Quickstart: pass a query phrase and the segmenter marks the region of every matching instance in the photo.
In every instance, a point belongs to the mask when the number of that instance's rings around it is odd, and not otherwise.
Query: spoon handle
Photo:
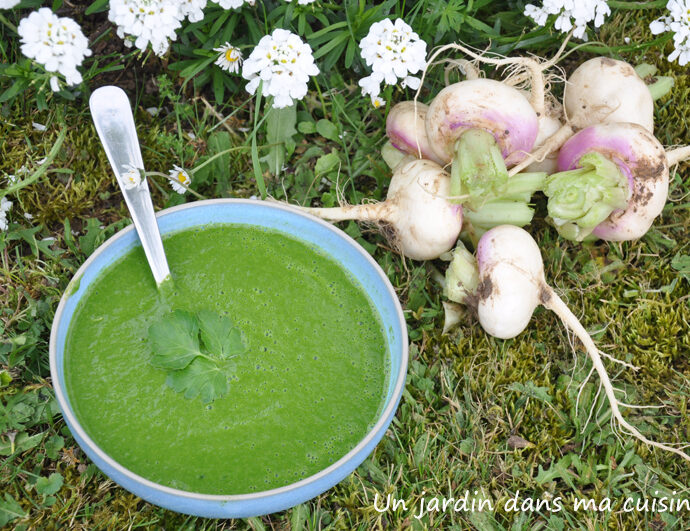
[[[143,173],[144,167],[129,100],[123,90],[114,86],[105,86],[95,90],[92,94],[89,102],[91,114],[98,134],[122,192],[155,280],[159,288],[163,281],[170,277],[170,273],[156,219],[146,179],[143,177],[140,186],[127,188],[121,176],[132,167],[137,168]]]

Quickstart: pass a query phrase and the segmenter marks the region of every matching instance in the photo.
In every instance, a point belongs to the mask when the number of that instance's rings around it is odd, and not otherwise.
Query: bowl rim
[[[188,491],[166,486],[147,479],[129,470],[107,454],[94,442],[81,426],[67,400],[65,391],[60,383],[57,361],[57,330],[67,301],[73,294],[72,286],[82,278],[83,274],[106,249],[136,228],[132,223],[102,243],[77,270],[63,292],[52,322],[49,346],[49,358],[53,387],[62,414],[69,426],[99,458],[122,475],[147,488],[166,494],[199,501],[236,502],[268,498],[289,493],[315,483],[344,466],[368,445],[384,427],[392,421],[404,388],[408,365],[409,345],[406,323],[401,305],[397,295],[387,276],[378,264],[364,248],[342,230],[319,218],[282,203],[252,199],[226,198],[217,198],[196,201],[164,209],[156,213],[156,218],[193,208],[202,208],[208,206],[242,204],[272,208],[305,218],[324,227],[346,241],[365,258],[378,274],[395,306],[400,328],[402,332],[401,343],[402,348],[400,368],[396,376],[395,384],[389,402],[380,413],[376,422],[354,448],[331,465],[308,477],[281,487],[247,494],[207,494]]]

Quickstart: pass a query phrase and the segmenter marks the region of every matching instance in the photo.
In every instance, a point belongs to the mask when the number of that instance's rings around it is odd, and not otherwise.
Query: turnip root
[[[557,294],[545,281],[541,255],[537,244],[527,232],[515,226],[506,225],[497,227],[485,233],[477,247],[477,262],[479,274],[479,284],[477,290],[477,311],[480,323],[486,332],[498,338],[506,339],[516,337],[527,326],[536,307],[540,304],[553,311],[570,330],[579,338],[586,350],[598,375],[611,407],[613,417],[620,427],[630,434],[649,445],[672,452],[689,461],[690,457],[680,449],[648,439],[623,417],[619,408],[624,405],[617,398],[598,349],[585,329]]]
[[[425,122],[428,106],[422,103],[411,101],[404,101],[393,106],[386,119],[386,133],[392,145],[399,150],[415,157],[427,159],[442,164],[442,160],[437,156],[429,142],[426,132]]]
[[[542,161],[548,159],[549,155],[555,153],[566,140],[572,136],[575,130],[599,124],[618,123],[636,123],[653,133],[653,122],[654,100],[668,92],[673,85],[673,78],[661,78],[652,85],[647,85],[637,72],[652,75],[656,70],[648,65],[640,65],[637,70],[627,63],[603,57],[598,57],[586,61],[576,69],[566,82],[564,97],[564,108],[566,116],[566,123],[544,142],[539,139],[534,144],[539,147],[530,155],[529,159],[518,164],[508,172],[511,176],[527,168],[530,160]],[[529,166],[528,171],[550,171],[542,166]],[[540,122],[540,133],[545,125]]]
[[[447,199],[450,187],[448,174],[436,163],[423,159],[418,159],[400,165],[395,171],[390,183],[386,200],[382,202],[357,205],[349,205],[332,208],[314,208],[294,207],[330,221],[356,220],[378,224],[389,239],[393,247],[409,258],[420,260],[428,260],[437,258],[443,253],[451,249],[456,242],[462,227],[462,206],[449,203]]]
[[[579,129],[599,124],[623,122],[636,123],[653,133],[653,121],[654,105],[652,96],[644,81],[638,76],[634,68],[626,62],[603,57],[597,57],[584,62],[569,77],[565,87],[564,104],[569,123]]]
[[[441,90],[431,103],[426,115],[426,130],[429,141],[436,155],[445,163],[451,162],[456,154],[456,143],[461,140],[465,132],[472,130],[483,130],[490,134],[507,166],[513,165],[521,161],[532,149],[538,133],[538,120],[537,113],[517,89],[494,80],[486,79],[474,79],[453,84]]]
[[[560,234],[568,239],[580,241],[591,234],[599,238],[614,241],[634,240],[643,236],[649,229],[654,219],[661,213],[667,198],[669,179],[669,169],[665,151],[653,134],[639,125],[630,123],[591,126],[582,130],[573,136],[561,147],[558,159],[558,168],[562,171],[547,178],[544,193],[549,197],[548,208],[549,214]]]

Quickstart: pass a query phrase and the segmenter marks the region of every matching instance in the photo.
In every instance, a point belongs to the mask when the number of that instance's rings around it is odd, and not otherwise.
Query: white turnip
[[[672,452],[689,461],[690,457],[680,449],[648,439],[626,420],[619,409],[623,404],[617,398],[598,349],[582,325],[558,295],[545,281],[541,254],[536,243],[526,231],[517,227],[506,225],[494,228],[483,235],[477,249],[477,262],[479,274],[479,284],[476,291],[477,311],[480,323],[487,333],[499,338],[506,339],[517,336],[527,326],[536,307],[540,304],[553,311],[570,330],[579,338],[586,350],[599,377],[612,411],[613,417],[621,429],[649,445]]]
[[[386,134],[391,144],[400,151],[411,155],[417,158],[424,158],[442,164],[443,162],[436,154],[432,148],[426,133],[425,122],[428,106],[422,103],[411,101],[403,101],[393,106],[386,119]]]
[[[646,84],[631,65],[625,62],[605,57],[596,57],[581,64],[570,76],[566,82],[564,96],[564,106],[569,123],[578,129],[600,124],[621,122],[636,123],[653,133],[654,104],[652,96]]]
[[[560,234],[568,239],[580,241],[591,234],[599,238],[614,241],[634,240],[643,236],[649,229],[654,219],[661,213],[667,198],[669,179],[669,168],[665,151],[653,134],[638,124],[626,123],[593,126],[583,129],[569,139],[560,149],[558,160],[559,173],[547,177],[544,193],[549,197],[548,206],[549,214]]]
[[[451,203],[447,200],[450,186],[448,173],[436,163],[425,159],[417,159],[400,165],[394,172],[385,201],[378,203],[371,203],[330,208],[314,208],[294,207],[330,221],[356,220],[376,224],[387,237],[393,247],[409,258],[420,260],[435,259],[454,246],[462,228],[462,207]]]

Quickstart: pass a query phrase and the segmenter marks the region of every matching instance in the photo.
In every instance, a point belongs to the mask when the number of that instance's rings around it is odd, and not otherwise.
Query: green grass
[[[188,517],[153,506],[118,487],[95,468],[76,445],[57,410],[49,376],[47,343],[53,315],[60,297],[77,268],[100,243],[128,223],[127,214],[82,100],[51,104],[48,110],[37,112],[29,99],[3,106],[0,128],[0,170],[13,174],[24,164],[31,170],[49,152],[60,131],[66,130],[66,139],[48,173],[12,197],[11,230],[0,234],[0,451],[0,519],[6,510],[20,516],[8,525],[20,529],[401,529],[688,529],[689,513],[621,512],[625,497],[671,494],[690,499],[690,468],[674,456],[613,433],[606,401],[596,397],[599,382],[593,377],[584,387],[576,409],[577,392],[591,366],[553,314],[538,309],[526,331],[512,341],[488,338],[470,314],[452,334],[442,337],[442,296],[422,264],[399,258],[375,232],[349,224],[341,225],[371,251],[391,280],[404,303],[412,345],[406,389],[393,424],[372,455],[348,478],[316,499],[284,513],[249,520],[219,521]],[[648,235],[635,243],[575,245],[558,239],[555,232],[538,219],[531,228],[543,252],[547,276],[604,351],[641,368],[636,372],[606,361],[616,387],[626,390],[628,403],[664,405],[662,409],[632,410],[627,418],[649,436],[669,442],[690,441],[687,405],[690,394],[690,274],[686,258],[690,253],[690,165],[684,163],[673,176],[669,204]],[[285,173],[262,175],[270,195],[293,202],[334,204],[337,186],[349,202],[384,197],[388,174],[378,154],[383,138],[383,116],[360,97],[352,81],[335,72],[319,77],[319,85],[298,108],[299,137]],[[148,170],[165,172],[176,162],[192,169],[219,152],[195,177],[194,188],[206,197],[247,197],[258,193],[250,150],[254,103],[242,94],[225,106],[182,95],[178,85],[163,76],[154,92],[141,92],[136,118]],[[670,50],[652,48],[623,54],[628,61],[657,63],[661,74],[676,76],[674,91],[657,103],[657,137],[665,144],[690,143],[690,77],[684,69],[664,61]],[[605,26],[599,37],[606,47],[623,46],[626,35],[638,43],[653,39],[646,27],[659,12],[626,12]],[[444,512],[415,519],[419,500],[463,495],[467,491],[492,499],[495,512]],[[519,491],[520,498],[563,498],[563,511],[505,512],[504,504]],[[162,179],[156,178],[152,193],[158,209],[195,198],[176,196]],[[574,512],[573,501],[581,497],[612,500],[611,512]],[[408,511],[378,513],[373,506],[375,494],[405,499]],[[329,153],[335,153],[339,164],[315,174],[316,161]],[[527,48],[549,54],[558,46],[553,40]],[[259,134],[255,156],[263,157],[271,148]],[[164,108],[155,119],[142,109],[152,105]],[[32,121],[46,124],[46,132],[33,130]],[[570,57],[578,61],[589,56],[580,50]],[[220,125],[218,113],[232,117]]]

